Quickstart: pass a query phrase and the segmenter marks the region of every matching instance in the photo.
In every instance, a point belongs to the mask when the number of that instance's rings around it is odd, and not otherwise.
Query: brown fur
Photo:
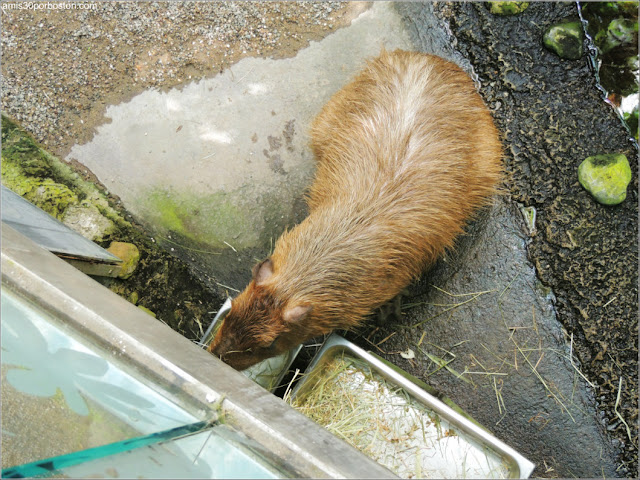
[[[303,222],[280,237],[270,258],[255,267],[253,280],[237,298],[209,350],[237,369],[243,369],[258,361],[283,352],[308,339],[337,328],[348,329],[357,325],[370,313],[396,295],[449,248],[477,207],[487,204],[501,176],[501,144],[490,115],[467,75],[455,65],[437,57],[418,53],[397,51],[383,54],[372,62],[349,84],[334,95],[315,120],[311,128],[312,147],[317,160],[317,171],[308,195],[309,215]]]

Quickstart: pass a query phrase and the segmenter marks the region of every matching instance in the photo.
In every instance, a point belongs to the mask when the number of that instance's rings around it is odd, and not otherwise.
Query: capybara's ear
[[[273,274],[273,264],[271,259],[266,259],[260,263],[255,266],[252,271],[253,275],[253,279],[256,285],[260,285],[265,283]]]
[[[312,305],[297,305],[292,307],[288,307],[283,314],[283,318],[285,322],[292,323],[297,323],[303,320],[312,309]]]

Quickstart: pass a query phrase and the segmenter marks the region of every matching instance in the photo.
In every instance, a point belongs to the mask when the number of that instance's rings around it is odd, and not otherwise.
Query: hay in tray
[[[316,422],[403,478],[505,478],[509,476],[509,467],[498,454],[472,439],[415,399],[403,389],[394,385],[375,372],[363,361],[340,353],[316,367],[297,395],[288,399],[292,406]]]

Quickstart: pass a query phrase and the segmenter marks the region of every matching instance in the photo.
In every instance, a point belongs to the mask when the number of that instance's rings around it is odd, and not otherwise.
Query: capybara
[[[252,281],[232,302],[232,307],[208,350],[236,369],[242,370],[261,360],[278,355],[308,339],[338,329],[350,329],[405,288],[450,247],[476,209],[489,203],[501,176],[501,142],[491,116],[469,77],[456,65],[435,56],[414,52],[384,50],[378,58],[371,60],[356,78],[333,96],[314,121],[311,128],[311,145],[318,166],[307,196],[309,217],[277,239],[272,256],[254,267]]]

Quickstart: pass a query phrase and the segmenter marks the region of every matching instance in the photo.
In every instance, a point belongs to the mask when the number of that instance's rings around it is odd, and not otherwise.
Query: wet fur
[[[314,121],[311,130],[311,145],[317,161],[317,170],[307,198],[310,214],[304,221],[280,237],[270,258],[255,267],[252,283],[232,302],[232,308],[209,350],[240,370],[263,359],[283,352],[305,340],[337,328],[348,329],[359,324],[364,317],[396,295],[449,248],[475,210],[489,201],[501,176],[501,145],[491,117],[469,78],[459,67],[438,57],[418,53],[394,51],[371,61],[355,80],[334,95]]]

